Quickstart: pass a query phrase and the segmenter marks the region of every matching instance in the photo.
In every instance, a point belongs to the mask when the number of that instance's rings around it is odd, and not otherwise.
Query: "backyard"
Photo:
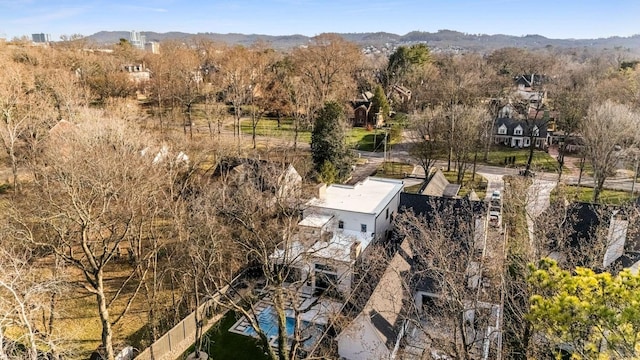
[[[476,173],[475,178],[472,180],[473,175],[469,172],[466,172],[462,182],[463,183],[458,193],[459,197],[463,197],[470,193],[473,189],[481,200],[486,196],[487,181],[484,177]],[[443,172],[443,174],[447,180],[451,183],[456,183],[457,177],[457,171],[451,171],[449,172]],[[418,184],[410,186],[404,188],[404,192],[414,193],[418,192],[422,185],[423,184]]]
[[[358,150],[367,151],[378,151],[380,152],[384,150],[383,140],[385,136],[385,129],[370,129],[358,127],[353,127],[348,129],[347,134],[347,143],[351,146]],[[281,118],[279,127],[277,119],[267,118],[263,118],[258,123],[256,129],[256,136],[262,136],[280,138],[289,141],[293,141],[295,134],[295,128],[292,118]],[[311,139],[311,130],[300,130],[298,134],[298,141],[301,143],[310,143]],[[241,121],[241,129],[243,134],[252,135],[252,125],[250,119],[245,119]],[[390,139],[389,144],[393,145],[396,139],[389,135]]]
[[[241,316],[232,311],[228,311],[221,320],[203,335],[202,346],[202,350],[208,354],[210,359],[222,359],[253,360],[268,359],[261,347],[257,339],[252,337],[238,334],[228,331]],[[185,359],[188,355],[194,351],[193,345],[179,359]]]

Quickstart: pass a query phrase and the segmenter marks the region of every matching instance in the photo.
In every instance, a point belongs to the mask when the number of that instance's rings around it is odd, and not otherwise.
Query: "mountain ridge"
[[[347,40],[355,43],[361,47],[391,47],[415,43],[426,43],[429,47],[442,49],[455,48],[471,51],[490,51],[498,48],[509,47],[518,47],[534,49],[547,47],[578,48],[586,47],[595,48],[616,48],[632,50],[640,53],[640,33],[628,37],[614,36],[606,38],[588,39],[559,39],[549,38],[536,34],[529,34],[520,36],[501,34],[471,34],[445,29],[434,32],[413,31],[403,35],[385,32],[335,33]],[[270,43],[274,48],[283,49],[288,49],[303,45],[309,42],[313,37],[298,34],[280,35],[202,32],[197,34],[174,31],[164,33],[141,31],[146,37],[147,41],[184,40],[199,37],[230,44],[249,45],[262,41]],[[129,39],[129,31],[100,31],[85,38],[101,45],[117,43],[120,38]]]

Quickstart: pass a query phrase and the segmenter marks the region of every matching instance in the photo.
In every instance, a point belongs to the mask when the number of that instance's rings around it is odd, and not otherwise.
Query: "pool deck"
[[[342,304],[337,302],[326,299],[321,299],[318,303],[300,315],[300,320],[318,326],[326,326],[331,315],[340,311]],[[251,323],[243,316],[227,331],[245,336],[252,336],[257,337]],[[269,295],[259,301],[255,306],[255,311],[258,315],[262,313],[273,306],[273,302]],[[300,309],[304,309],[313,303],[318,298],[302,296],[302,301],[298,307]],[[277,346],[277,336],[270,336],[269,341],[272,346]],[[287,307],[286,313],[289,314],[293,312],[290,302]],[[247,334],[248,328],[255,334]]]

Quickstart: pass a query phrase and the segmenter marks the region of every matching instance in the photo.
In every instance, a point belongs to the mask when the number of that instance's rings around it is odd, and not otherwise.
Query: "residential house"
[[[424,221],[424,226],[431,231],[437,232],[444,240],[452,242],[446,248],[452,261],[433,265],[443,260],[429,254],[430,248],[414,244],[411,282],[412,286],[414,306],[419,316],[407,330],[406,346],[401,351],[401,355],[411,358],[424,358],[429,355],[433,358],[447,352],[446,348],[442,348],[437,344],[461,341],[446,323],[451,321],[451,314],[446,311],[446,304],[451,301],[461,301],[467,345],[478,359],[489,359],[500,350],[500,332],[499,319],[502,308],[499,304],[499,296],[488,288],[489,282],[484,271],[487,246],[488,218],[486,202],[478,201],[403,193],[401,197],[401,212],[411,211]],[[460,287],[450,288],[456,281],[460,283]],[[447,268],[445,276],[442,271]],[[419,241],[420,235],[414,241]]]
[[[546,80],[546,76],[539,74],[525,74],[516,76],[514,80],[516,85],[519,90],[532,90],[537,88],[543,84]]]
[[[517,110],[515,106],[510,102],[503,106],[502,106],[498,112],[498,118],[512,118],[514,119],[519,117],[518,111]]]
[[[412,300],[412,296],[409,284],[412,256],[408,241],[403,241],[399,248],[398,252],[394,255],[368,300],[360,312],[337,336],[338,351],[340,358],[350,360],[387,359],[392,359],[396,356],[407,328],[407,309]]]
[[[368,91],[361,94],[361,96],[352,101],[351,104],[353,111],[351,118],[353,126],[357,126],[368,127],[366,126],[378,127],[382,126],[384,121],[382,115],[371,111],[373,103],[372,98],[373,100],[374,94]]]
[[[616,273],[625,268],[630,268],[637,273],[640,268],[640,209],[639,205],[629,205],[621,207],[578,202],[554,208],[547,211],[554,211],[564,214],[553,223],[549,227],[560,229],[558,233],[552,232],[548,233],[549,256],[558,261],[560,265],[569,263],[573,266],[582,266],[592,268],[597,271],[607,271]]]
[[[390,90],[389,94],[387,94],[387,98],[401,103],[404,102],[411,100],[412,94],[411,90],[403,86],[399,85],[393,85]]]
[[[150,71],[146,68],[144,64],[128,64],[123,66],[124,70],[128,73],[129,80],[137,84],[151,80],[150,79]]]
[[[435,174],[433,175],[429,181],[419,193],[426,195],[441,197],[443,196],[445,197],[452,198],[457,196],[460,189],[462,185],[456,184],[451,184],[440,170],[437,170]]]
[[[535,107],[540,108],[546,97],[546,92],[542,90],[542,86],[546,80],[545,75],[535,74],[523,74],[514,78],[516,87],[514,95],[521,100]]]
[[[423,358],[437,353],[437,347],[423,337],[428,332],[431,340],[442,336],[454,336],[439,328],[436,324],[425,319],[425,314],[431,311],[434,305],[433,298],[442,298],[440,279],[436,276],[431,276],[424,262],[428,254],[417,255],[420,250],[425,252],[425,248],[416,247],[415,239],[411,241],[396,235],[393,239],[398,246],[378,281],[374,275],[370,282],[376,285],[369,294],[367,286],[357,289],[354,296],[365,299],[363,307],[357,300],[350,305],[357,308],[352,319],[337,336],[338,352],[341,358],[351,360],[368,359]],[[468,306],[465,316],[469,321],[466,327],[472,339],[480,338],[476,346],[483,359],[488,358],[490,351],[497,351],[498,320],[500,309],[499,305],[481,301],[473,302],[475,294],[481,294],[482,277],[480,264],[485,251],[487,225],[486,206],[485,202],[406,193],[400,193],[400,212],[411,211],[424,219],[425,225],[435,231],[441,231],[440,227],[444,225],[450,230],[447,235],[451,242],[451,248],[466,254],[452,252],[452,258],[460,258],[464,270],[460,280],[468,291],[469,299],[464,301]],[[481,317],[486,319],[488,313],[488,321],[478,321]]]
[[[248,184],[252,184],[258,188],[260,192],[268,192],[273,194],[273,202],[277,201],[286,202],[290,200],[296,200],[301,196],[302,182],[302,178],[295,168],[289,163],[272,162],[272,161],[244,158],[236,158],[230,157],[221,159],[213,174],[213,175],[224,179],[229,185],[236,186],[243,186]]]
[[[500,118],[495,121],[494,144],[502,144],[510,147],[519,148],[526,148],[531,146],[531,137],[533,134],[533,144],[536,148],[545,149],[551,144],[551,136],[547,128],[547,120],[519,120],[511,118]]]
[[[393,217],[397,213],[403,181],[370,177],[352,186],[334,184],[327,187],[323,184],[318,187],[317,195],[306,203],[302,220],[298,223],[299,231],[294,240],[287,249],[276,249],[272,257],[295,267],[300,274],[299,278],[308,278],[308,292],[317,293],[327,290],[336,290],[338,295],[347,296],[352,289],[352,282],[356,261],[366,254],[372,244],[386,239],[391,228]]]

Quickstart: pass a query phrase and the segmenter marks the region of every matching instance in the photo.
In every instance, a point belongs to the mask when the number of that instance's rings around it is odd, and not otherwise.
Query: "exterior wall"
[[[366,124],[367,120],[367,112],[364,108],[358,107],[360,108],[355,109],[354,116],[355,114],[355,124],[358,125],[362,125]]]
[[[316,284],[316,279],[318,274],[315,268],[315,264],[328,265],[337,269],[336,273],[338,281],[336,285],[338,291],[347,296],[351,290],[352,270],[351,264],[342,262],[332,261],[332,259],[320,258],[314,258],[310,260],[309,268],[305,269],[308,271],[311,271],[311,285],[315,290]]]
[[[384,238],[386,234],[387,230],[391,229],[392,220],[396,214],[397,214],[400,200],[400,192],[394,196],[386,207],[382,211],[377,217],[375,221],[375,240],[379,240]],[[387,214],[387,209],[388,211],[388,217]]]
[[[349,360],[389,359],[391,354],[385,345],[375,333],[372,325],[360,314],[338,338],[338,352],[341,358]]]
[[[530,138],[525,136],[518,136],[498,135],[494,135],[494,144],[503,144],[512,147],[520,147],[525,148],[529,147]],[[535,138],[534,141],[535,146],[539,148],[546,148],[548,145],[547,139],[543,138]]]
[[[344,230],[361,231],[361,224],[365,224],[367,227],[367,233],[371,233],[375,232],[375,219],[374,215],[370,214],[357,213],[348,211],[341,210],[325,209],[315,207],[304,210],[304,215],[305,217],[311,214],[327,214],[335,216],[335,230],[338,226],[338,221],[344,221]]]

